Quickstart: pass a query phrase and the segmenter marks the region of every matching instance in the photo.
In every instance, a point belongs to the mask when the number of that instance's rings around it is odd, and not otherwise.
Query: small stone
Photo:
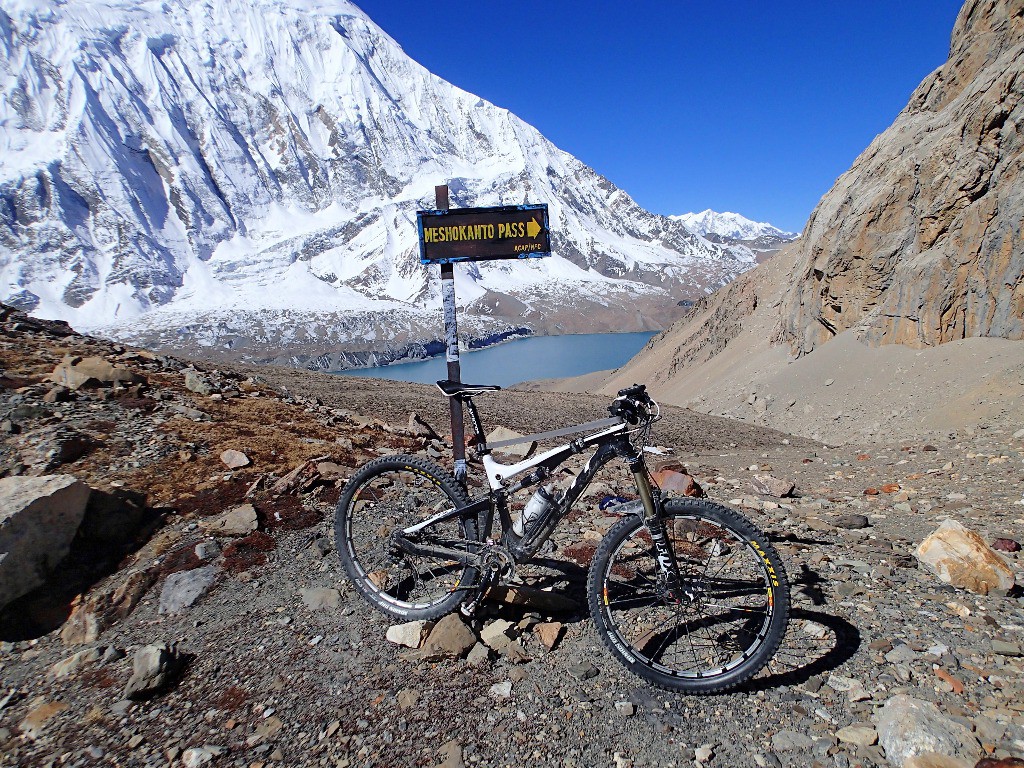
[[[126,699],[140,699],[159,692],[168,686],[182,666],[183,661],[174,644],[148,645],[137,650],[133,659],[133,674],[127,684],[124,694]]]
[[[794,482],[781,479],[769,474],[767,475],[755,475],[751,481],[751,486],[756,493],[781,498],[788,496],[792,493],[795,487]]]
[[[312,610],[335,609],[340,608],[341,596],[340,590],[332,588],[313,588],[300,590],[300,595],[305,606]]]
[[[474,646],[469,653],[466,658],[467,663],[474,666],[478,666],[488,661],[490,657],[490,652],[487,646],[478,642]]]
[[[834,517],[832,521],[836,527],[844,529],[856,530],[865,528],[870,525],[868,517],[860,514],[843,514]]]
[[[386,635],[386,639],[395,644],[411,648],[419,648],[424,637],[433,624],[420,620],[402,624],[389,626]]]
[[[636,707],[632,702],[626,701],[616,701],[614,705],[615,710],[620,714],[627,717],[635,715]]]
[[[825,381],[824,385],[827,387],[833,385],[835,380],[831,378],[830,378]]]
[[[586,680],[595,677],[599,674],[599,670],[594,666],[588,662],[582,662],[569,666],[569,673],[581,680]]]
[[[468,652],[475,644],[477,639],[473,632],[462,620],[458,613],[453,613],[441,618],[430,632],[424,643],[424,658],[428,660],[435,660],[443,658],[460,658]]]
[[[902,644],[896,646],[892,650],[885,654],[886,661],[892,664],[905,664],[913,661],[919,658],[920,654],[913,650],[909,645]]]
[[[235,507],[220,515],[212,518],[206,518],[199,521],[200,528],[209,534],[220,536],[246,536],[258,529],[258,516],[255,508],[250,502]]]
[[[513,684],[511,681],[503,681],[505,682],[496,683],[491,686],[489,690],[492,695],[498,698],[507,698],[511,696]]]
[[[201,560],[209,560],[219,555],[221,551],[220,546],[214,541],[202,541],[195,546],[195,555]]]
[[[1017,552],[1021,550],[1021,544],[1015,540],[1006,538],[996,538],[992,544],[992,549],[1005,552]]]
[[[226,751],[224,748],[210,745],[205,745],[202,747],[186,749],[182,754],[181,761],[184,768],[198,768],[201,766],[207,765]]]
[[[533,631],[548,650],[554,650],[560,640],[563,633],[563,625],[559,622],[548,622],[538,624],[534,627]]]
[[[184,375],[184,384],[187,389],[198,394],[206,396],[212,394],[214,390],[213,386],[196,370],[190,368],[185,370]]]
[[[396,698],[399,710],[405,711],[415,707],[421,696],[420,692],[414,689],[406,689],[399,691]]]
[[[843,727],[836,732],[836,736],[840,741],[858,746],[869,746],[876,743],[878,739],[877,733],[874,727],[870,726],[854,726]]]
[[[710,744],[705,744],[695,749],[695,762],[703,765],[710,761],[714,755],[714,745]]]
[[[980,752],[980,745],[967,727],[943,715],[934,704],[901,694],[889,698],[876,716],[876,726],[879,742],[884,748],[890,765],[905,765],[910,758],[932,752],[970,760],[976,758]]]
[[[58,679],[70,676],[75,674],[83,667],[98,662],[101,657],[101,649],[97,648],[91,648],[76,653],[69,657],[53,665],[50,671],[52,676]]]
[[[347,470],[342,466],[330,461],[325,461],[316,463],[316,469],[322,479],[326,481],[332,482],[346,479],[348,474]]]
[[[773,749],[777,752],[788,752],[802,750],[808,750],[812,747],[813,743],[812,739],[807,735],[800,732],[789,730],[782,730],[775,733],[772,737],[772,743]]]
[[[999,639],[992,639],[992,652],[998,655],[1010,657],[1020,657],[1024,655],[1021,644],[1006,641]]]
[[[216,577],[216,567],[211,565],[203,567],[171,574],[166,580],[160,596],[159,613],[164,614],[174,614],[192,605],[212,587]]]
[[[113,646],[108,646],[104,651],[101,660],[101,664],[108,664],[119,660],[125,657],[126,653],[122,650]]]
[[[438,756],[443,758],[436,768],[465,768],[462,745],[456,740],[451,740],[440,747],[438,751]]]
[[[480,633],[480,641],[495,651],[501,652],[511,642],[511,638],[508,634],[512,627],[512,622],[505,620],[499,619],[492,622],[483,628]]]
[[[232,449],[224,450],[220,455],[220,459],[224,465],[231,469],[236,469],[245,467],[251,464],[249,457],[245,454],[239,451]]]

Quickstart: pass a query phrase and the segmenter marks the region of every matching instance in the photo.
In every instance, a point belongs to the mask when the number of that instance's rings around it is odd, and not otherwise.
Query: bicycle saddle
[[[469,384],[447,380],[436,381],[438,387],[445,395],[450,397],[460,395],[471,397],[487,391],[498,391],[502,387],[495,385],[481,385]]]

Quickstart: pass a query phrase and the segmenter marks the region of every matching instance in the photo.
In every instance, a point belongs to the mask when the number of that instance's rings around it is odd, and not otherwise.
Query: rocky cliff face
[[[1022,228],[1024,193],[1024,0],[968,0],[960,11],[953,33],[948,61],[923,81],[891,127],[876,138],[820,202],[806,226],[792,292],[785,304],[775,340],[787,342],[797,356],[808,353],[840,332],[853,327],[865,343],[929,346],[974,336],[1024,339],[1024,234]]]

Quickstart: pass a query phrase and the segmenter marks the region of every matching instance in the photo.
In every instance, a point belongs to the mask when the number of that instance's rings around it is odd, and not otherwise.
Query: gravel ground
[[[91,587],[86,597],[105,593],[143,567],[157,577],[132,613],[84,645],[65,646],[58,630],[18,636],[11,621],[0,626],[0,764],[17,765],[447,766],[694,766],[890,766],[877,721],[883,705],[904,693],[938,706],[940,731],[962,726],[970,734],[964,765],[985,754],[1024,755],[1024,603],[1017,594],[980,596],[945,584],[915,561],[915,547],[945,518],[955,518],[988,541],[1023,538],[1024,433],[995,429],[950,434],[935,444],[829,448],[749,425],[669,408],[652,440],[673,449],[712,499],[740,508],[768,533],[782,554],[793,585],[793,618],[782,648],[770,666],[738,692],[704,698],[671,694],[651,688],[614,661],[600,642],[581,602],[587,551],[615,519],[586,499],[556,534],[553,558],[564,565],[528,572],[560,583],[569,606],[485,604],[471,626],[476,634],[499,618],[513,622],[523,653],[495,654],[477,666],[462,658],[431,661],[384,638],[391,623],[355,595],[333,551],[330,528],[337,488],[322,484],[297,500],[307,514],[278,525],[269,496],[255,501],[267,542],[264,563],[230,557],[233,539],[203,534],[203,517],[229,507],[227,489],[249,485],[267,472],[276,477],[310,457],[346,450],[355,464],[389,450],[428,451],[433,445],[366,422],[374,418],[404,426],[412,409],[435,425],[444,424],[444,403],[433,388],[275,371],[205,374],[221,392],[249,381],[260,395],[227,402],[184,390],[180,363],[137,362],[161,393],[156,410],[123,409],[132,418],[157,420],[161,438],[145,465],[101,472],[102,456],[144,450],[113,429],[102,450],[60,469],[85,475],[91,484],[154,482],[173,511],[155,537]],[[503,391],[482,402],[486,420],[529,432],[603,416],[604,399]],[[174,556],[205,542],[230,551],[178,566],[214,565],[215,580],[199,601],[171,616],[158,612]],[[167,691],[140,702],[123,698],[137,648],[174,642],[188,665]],[[13,371],[12,357],[1,349],[0,365],[22,385],[20,405],[48,390],[45,384],[24,384],[60,357],[62,346],[50,339],[35,364]],[[121,405],[86,394],[55,407],[66,425]],[[220,447],[246,441],[259,466],[231,472],[215,469]],[[796,497],[778,498],[754,492],[753,475],[768,474],[796,483]],[[61,678],[52,666],[89,647],[116,650]],[[204,422],[168,418],[168,410],[186,399],[212,417]],[[623,468],[610,465],[599,492],[628,493]],[[538,622],[563,624],[563,636],[550,651],[532,628]],[[277,428],[295,444],[290,454],[258,452]],[[213,496],[213,510],[197,508],[193,494],[200,485]],[[82,342],[79,350],[125,356],[100,342]],[[1005,554],[1021,583],[1021,554]],[[166,446],[189,445],[194,457],[181,457]],[[8,341],[22,355],[32,335]],[[176,500],[167,479],[173,475],[182,487]],[[13,411],[8,387],[0,416]]]

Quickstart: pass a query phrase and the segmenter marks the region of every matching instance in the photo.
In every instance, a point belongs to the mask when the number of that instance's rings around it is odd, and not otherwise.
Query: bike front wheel
[[[446,557],[413,555],[401,550],[392,539],[392,532],[406,529],[438,514],[466,506],[471,502],[456,480],[434,463],[419,457],[399,455],[375,459],[359,469],[346,485],[337,506],[335,518],[336,547],[344,570],[362,596],[377,608],[392,617],[407,620],[434,620],[456,609],[476,578],[476,569]],[[414,534],[419,543],[469,551],[477,537],[475,518],[468,516],[435,523]]]
[[[602,541],[592,562],[588,582],[588,603],[600,637],[613,654],[631,671],[661,688],[697,694],[723,692],[744,683],[766,665],[779,646],[787,627],[790,599],[788,581],[779,556],[761,531],[735,511],[707,500],[675,499],[665,502],[665,529],[683,584],[674,596],[664,586],[650,534],[639,516],[631,516],[616,523]]]

